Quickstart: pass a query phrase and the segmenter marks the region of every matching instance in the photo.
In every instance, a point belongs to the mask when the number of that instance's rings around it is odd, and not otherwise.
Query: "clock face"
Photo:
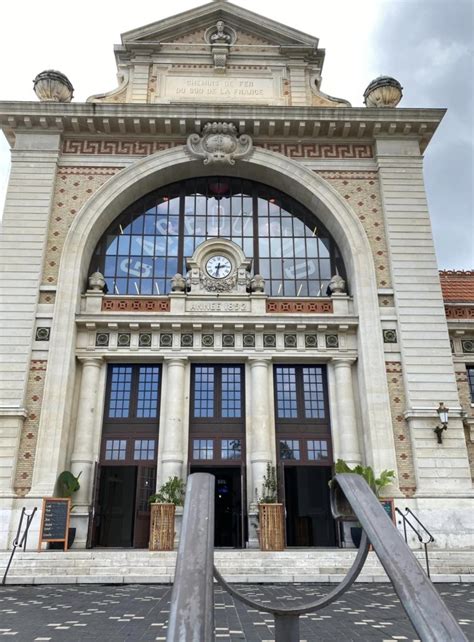
[[[208,275],[216,279],[221,279],[227,277],[230,273],[232,269],[232,265],[229,259],[222,255],[215,255],[208,259],[206,266],[206,270]]]

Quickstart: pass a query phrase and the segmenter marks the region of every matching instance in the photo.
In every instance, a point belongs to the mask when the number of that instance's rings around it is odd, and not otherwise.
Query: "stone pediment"
[[[129,49],[146,44],[178,43],[189,44],[205,43],[206,30],[219,20],[223,20],[237,34],[236,45],[256,45],[302,47],[316,50],[318,46],[318,39],[314,37],[228,2],[219,0],[202,6],[127,32],[122,35],[122,45]]]
[[[330,107],[348,106],[347,102],[323,94],[319,88],[325,51],[318,48],[318,39],[224,0],[218,0],[122,34],[122,43],[115,50],[119,74],[120,87],[110,92],[90,97],[91,102],[140,103],[209,103]]]

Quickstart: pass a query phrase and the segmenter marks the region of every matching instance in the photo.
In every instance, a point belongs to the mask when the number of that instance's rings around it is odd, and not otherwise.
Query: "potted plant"
[[[376,496],[380,497],[380,491],[385,487],[391,484],[395,477],[395,472],[392,470],[383,470],[377,478],[371,466],[356,465],[353,469],[342,459],[338,459],[335,465],[335,473],[349,473],[358,474],[362,476]],[[360,524],[356,521],[356,525],[350,528],[352,540],[357,549],[359,547],[361,539],[362,531]]]
[[[258,506],[259,538],[260,547],[262,551],[277,551],[284,550],[285,537],[284,536],[284,521],[283,504],[278,502],[278,483],[277,479],[276,468],[269,463],[267,463],[266,473],[263,478],[263,482],[260,496],[256,489],[256,498]]]
[[[80,488],[79,478],[82,473],[82,470],[77,477],[70,471],[64,471],[58,476],[55,487],[55,496],[59,498],[72,498],[73,494],[79,490]],[[74,542],[76,534],[76,527],[68,527],[68,550]],[[49,542],[49,549],[63,549],[64,547],[62,542]],[[75,508],[72,504],[71,511]]]
[[[173,550],[175,533],[175,518],[176,506],[183,506],[185,493],[185,482],[180,478],[175,476],[170,478],[159,488],[158,492],[150,496],[149,501],[151,507],[150,534],[149,549],[154,551],[159,550],[166,551]]]

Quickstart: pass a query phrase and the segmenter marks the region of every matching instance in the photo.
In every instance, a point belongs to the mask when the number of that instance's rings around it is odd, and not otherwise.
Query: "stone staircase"
[[[7,584],[73,584],[172,583],[177,552],[150,552],[146,550],[116,550],[110,549],[72,550],[65,553],[61,551],[23,552],[17,550],[7,578]],[[296,549],[279,552],[262,552],[258,550],[219,550],[215,551],[215,563],[227,581],[249,583],[306,582],[339,582],[345,576],[355,557],[355,551],[344,549]],[[433,549],[429,554],[432,581],[438,582],[474,582],[474,553],[469,550],[450,551]],[[375,554],[371,551],[358,581],[363,582],[384,582],[388,579]],[[10,553],[4,551],[0,556],[0,578],[7,565]],[[423,569],[425,564],[423,551],[414,551]]]

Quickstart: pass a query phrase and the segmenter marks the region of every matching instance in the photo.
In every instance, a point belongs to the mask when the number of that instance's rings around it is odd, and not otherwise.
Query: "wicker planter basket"
[[[171,551],[174,547],[175,525],[175,505],[170,503],[153,503],[151,506],[150,531],[149,550],[156,551]]]
[[[284,550],[285,542],[284,517],[283,504],[279,503],[274,503],[270,504],[259,504],[259,527],[260,533],[259,537],[260,543],[260,547],[262,551],[280,551]]]

